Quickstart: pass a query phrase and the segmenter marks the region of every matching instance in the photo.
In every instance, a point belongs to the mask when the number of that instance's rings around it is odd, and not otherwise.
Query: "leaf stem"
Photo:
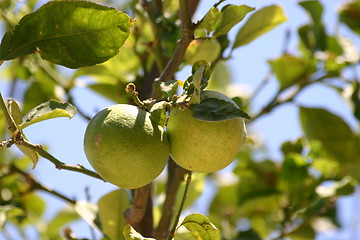
[[[180,217],[182,211],[187,197],[188,196],[188,192],[191,181],[192,174],[191,170],[188,174],[187,178],[184,192],[179,208],[177,213],[175,217],[175,220],[169,234],[168,239],[169,240],[173,239]]]

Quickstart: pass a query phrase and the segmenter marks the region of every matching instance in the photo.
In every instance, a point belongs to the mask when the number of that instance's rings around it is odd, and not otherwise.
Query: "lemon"
[[[209,173],[218,171],[229,165],[235,158],[240,149],[244,143],[246,138],[246,131],[244,119],[239,117],[229,119],[221,121],[206,121],[193,118],[189,109],[174,108],[170,113],[167,128],[167,133],[170,145],[170,155],[177,164],[190,171]],[[224,100],[231,103],[238,108],[237,104],[233,100],[222,94],[216,91],[204,90],[201,95],[201,99],[214,98]]]
[[[167,137],[162,127],[150,119],[150,114],[144,110],[132,105],[124,104],[117,104],[104,109],[94,116],[87,126],[84,138],[84,148],[87,159],[98,174],[105,180],[121,188],[133,189],[141,187],[146,185],[153,181],[163,170],[167,162],[169,153],[169,145]]]

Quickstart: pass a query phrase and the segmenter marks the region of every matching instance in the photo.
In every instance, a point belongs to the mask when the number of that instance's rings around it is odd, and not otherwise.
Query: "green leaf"
[[[341,180],[329,185],[330,184],[323,186],[318,186],[316,190],[317,194],[318,194],[323,198],[328,198],[341,196],[345,196],[353,194],[355,191],[356,181],[349,176],[347,176],[342,179]]]
[[[48,222],[46,231],[46,235],[51,239],[56,239],[60,237],[60,233],[62,228],[67,224],[76,220],[80,217],[79,216],[74,210],[67,208],[65,208],[56,213],[54,217]]]
[[[14,120],[17,125],[21,124],[22,120],[22,116],[20,108],[16,101],[12,100],[8,100],[8,109],[10,114]]]
[[[206,14],[197,27],[195,31],[195,34],[199,37],[204,37],[209,35],[212,31],[216,30],[219,25],[220,25],[222,21],[223,15],[216,7],[212,7]],[[202,31],[205,31],[205,34],[202,34]]]
[[[339,11],[339,20],[346,25],[353,31],[358,34],[360,34],[360,27],[359,23],[360,21],[360,2],[358,1],[351,1],[344,3],[341,7]]]
[[[179,82],[176,80],[170,80],[172,81],[163,82],[159,83],[160,90],[164,98],[168,98],[170,99],[177,93],[178,85],[179,87]]]
[[[219,36],[227,34],[234,26],[243,20],[248,13],[255,10],[255,8],[250,7],[246,5],[238,5],[240,6],[232,5],[226,5],[222,10],[222,19],[221,23],[216,29],[214,36]]]
[[[279,57],[279,58],[268,61],[279,82],[280,86],[280,90],[283,90],[287,88],[300,81],[311,73],[313,69],[309,66],[305,60],[301,58],[286,54]]]
[[[124,103],[128,100],[126,95],[121,93],[125,92],[124,91],[126,84],[119,82],[115,83],[117,84],[109,83],[97,83],[86,86],[93,91],[117,103]]]
[[[156,103],[151,107],[150,111],[151,115],[150,118],[160,126],[163,127],[165,126],[166,118],[167,118],[166,111],[167,113],[167,108],[169,105],[170,104],[166,101],[161,101]]]
[[[221,238],[220,232],[210,221],[206,216],[199,214],[192,214],[185,217],[185,218],[181,224],[182,225],[186,227],[192,234],[195,239],[200,240],[220,240]]]
[[[35,123],[53,118],[61,117],[65,117],[72,118],[76,113],[76,108],[72,105],[68,103],[62,103],[55,100],[50,100],[50,101],[43,103],[36,107],[32,110],[29,113],[22,124],[18,126],[20,130],[23,129],[28,126]]]
[[[184,58],[185,63],[190,65],[194,65],[197,62],[203,60],[208,62],[212,62],[216,60],[219,56],[221,52],[221,48],[220,44],[217,39],[211,38],[213,39],[201,39],[193,40],[190,44],[186,51]],[[211,51],[208,50],[211,49]]]
[[[152,238],[147,238],[143,237],[140,233],[136,232],[136,231],[131,225],[127,224],[123,229],[123,235],[125,238],[125,240],[156,240]]]
[[[98,208],[97,205],[93,204],[89,202],[83,201],[76,201],[75,205],[74,206],[74,210],[79,214],[81,218],[85,220],[91,227],[100,231],[100,227],[97,221]]]
[[[123,238],[122,230],[125,225],[124,213],[130,205],[130,201],[128,193],[124,189],[120,189],[111,192],[101,197],[98,203],[99,215],[101,226],[103,232],[107,237],[111,239],[115,239],[119,240]]]
[[[360,156],[358,150],[359,142],[356,136],[352,131],[347,123],[343,119],[336,115],[324,109],[318,108],[312,108],[300,107],[300,119],[302,127],[306,137],[311,140],[317,140],[321,142],[324,149],[334,157],[340,162],[349,162],[353,163],[359,160]]]
[[[209,98],[202,100],[200,104],[194,104],[191,109],[193,117],[200,120],[211,121],[220,121],[229,119],[237,117],[245,118],[246,119],[250,119],[250,116],[242,110],[236,107],[233,103],[219,99],[215,98]]]
[[[37,152],[35,150],[28,147],[24,145],[18,144],[16,144],[16,145],[23,154],[30,159],[33,164],[33,167],[32,167],[34,170],[38,162],[39,157]]]
[[[115,9],[84,1],[53,1],[44,5],[36,11],[23,17],[13,31],[7,32],[3,38],[0,48],[0,60],[9,60],[13,59],[37,52],[39,52],[43,59],[71,68],[77,68],[92,65],[106,61],[117,54],[120,48],[128,37],[130,29],[134,23],[127,15]]]
[[[310,0],[299,2],[299,5],[305,9],[310,15],[315,25],[321,23],[321,20],[323,12],[323,7],[319,1]]]
[[[253,14],[239,31],[234,42],[233,49],[247,44],[254,40],[258,37],[274,28],[283,22],[287,21],[287,18],[281,7],[277,5],[272,5],[261,9]]]
[[[359,120],[360,120],[360,83],[358,81],[354,81],[353,86],[353,92],[351,96],[351,100],[353,104],[353,112],[355,117]]]

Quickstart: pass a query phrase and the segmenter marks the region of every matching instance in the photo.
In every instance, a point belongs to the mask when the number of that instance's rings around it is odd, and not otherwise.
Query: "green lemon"
[[[170,113],[167,128],[167,133],[170,144],[170,154],[174,161],[182,167],[188,170],[198,172],[209,173],[218,171],[229,165],[235,158],[240,149],[244,143],[246,138],[246,130],[243,118],[238,117],[229,119],[222,121],[209,121],[199,120],[192,117],[191,111],[187,109],[175,108]],[[234,101],[221,93],[215,91],[205,90],[201,95],[201,99],[212,98],[216,98],[233,103],[238,108]]]
[[[88,125],[86,131],[84,139],[84,149],[88,160],[97,173],[105,180],[119,187],[131,189],[139,188],[148,184],[154,180],[164,169],[168,159],[169,151],[169,145],[167,137],[162,127],[150,119],[150,114],[144,110],[132,105],[124,104],[117,104],[104,109],[95,115]]]

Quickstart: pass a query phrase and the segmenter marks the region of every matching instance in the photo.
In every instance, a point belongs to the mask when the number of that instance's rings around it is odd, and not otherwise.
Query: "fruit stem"
[[[189,170],[188,174],[185,187],[184,193],[178,210],[177,214],[176,214],[174,222],[170,232],[167,239],[170,240],[172,240],[175,234],[181,213],[183,209],[186,199],[188,195],[188,192],[191,181],[192,176],[192,172],[190,171]]]
[[[146,107],[145,103],[140,100],[138,96],[138,92],[137,92],[135,84],[131,83],[130,83],[126,85],[125,90],[133,99],[137,106],[141,108],[146,108]]]

